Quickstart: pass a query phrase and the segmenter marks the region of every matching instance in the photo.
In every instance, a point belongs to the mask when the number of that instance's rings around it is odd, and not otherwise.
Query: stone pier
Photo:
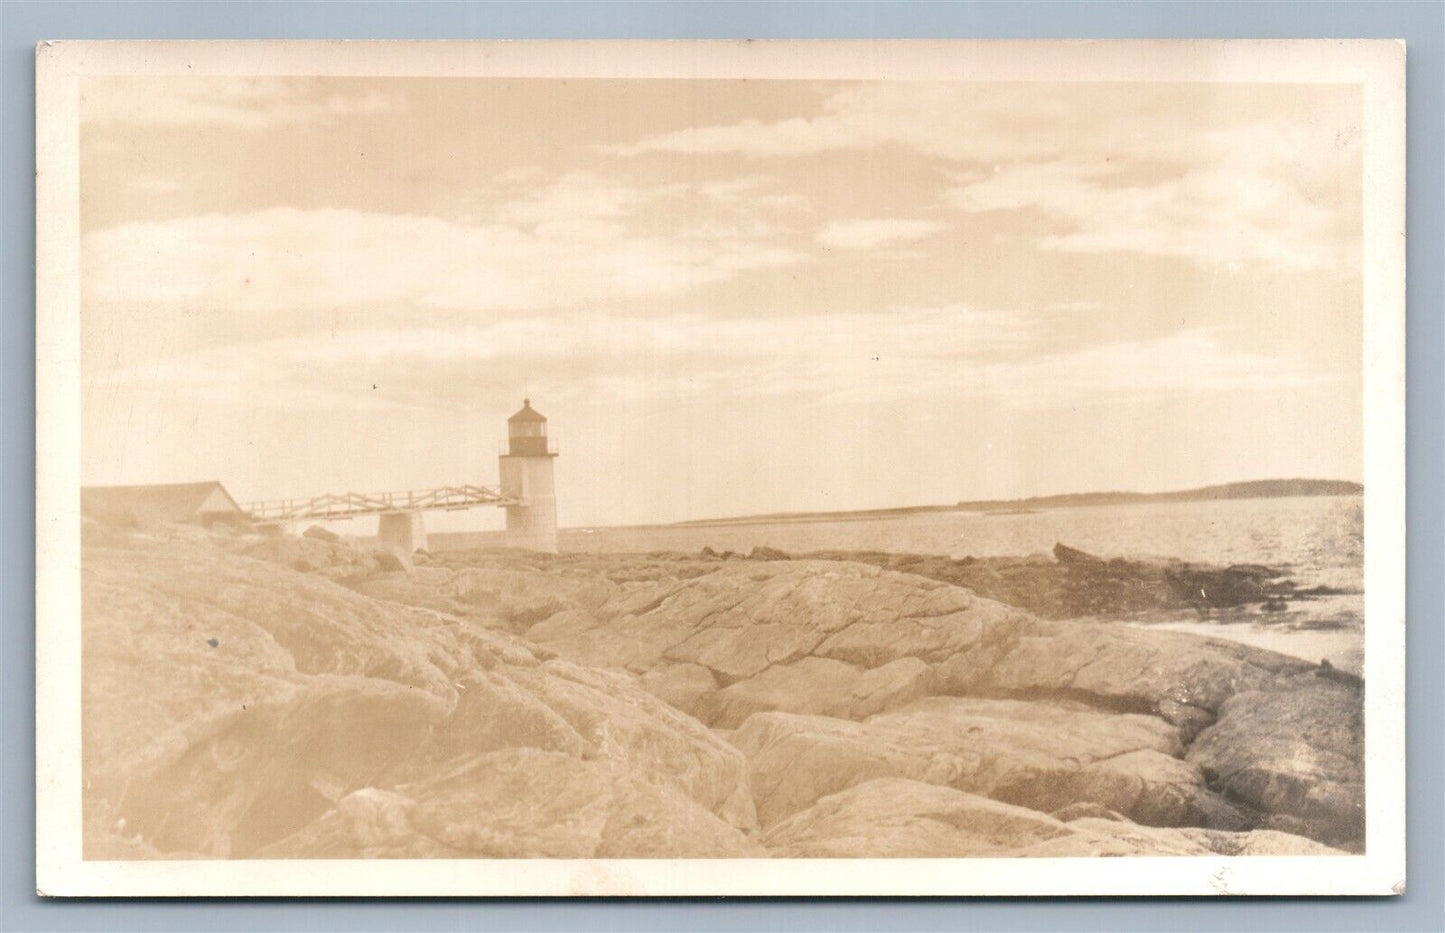
[[[418,511],[384,512],[379,516],[378,535],[381,546],[407,558],[417,550],[428,548],[422,513]]]

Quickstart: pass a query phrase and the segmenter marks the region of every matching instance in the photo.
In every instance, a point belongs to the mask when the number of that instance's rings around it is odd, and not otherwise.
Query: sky
[[[1361,96],[1346,85],[607,79],[88,77],[81,106],[82,479],[91,484],[220,480],[241,500],[494,482],[506,418],[529,396],[558,441],[558,520],[567,526],[660,522],[763,512],[877,508],[1108,489],[1162,490],[1273,476],[1361,479]],[[497,509],[428,517],[434,530],[500,527]]]

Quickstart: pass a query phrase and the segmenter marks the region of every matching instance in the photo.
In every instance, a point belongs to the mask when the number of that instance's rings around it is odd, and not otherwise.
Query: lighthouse
[[[555,554],[558,549],[553,459],[557,456],[556,448],[547,435],[547,419],[531,407],[529,399],[524,399],[523,407],[508,420],[508,438],[506,452],[499,456],[500,493],[507,498],[518,500],[518,504],[505,506],[508,546]]]

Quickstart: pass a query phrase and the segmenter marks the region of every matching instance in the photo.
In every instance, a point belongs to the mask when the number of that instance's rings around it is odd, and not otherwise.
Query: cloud
[[[1058,408],[1146,401],[1168,394],[1300,388],[1336,381],[1337,375],[1310,370],[1285,354],[1262,354],[1223,347],[1216,332],[1195,330],[1148,340],[1114,342],[1067,352],[1040,356],[1014,363],[989,364],[979,371],[979,389],[1016,408]]]
[[[737,318],[681,313],[660,317],[593,311],[498,319],[463,327],[359,328],[206,348],[141,365],[116,366],[87,372],[88,392],[143,391],[191,404],[280,409],[470,408],[478,397],[490,397],[529,383],[537,393],[568,403],[608,404],[647,398],[771,398],[824,406],[872,404],[905,400],[970,400],[1024,410],[1139,403],[1171,395],[1247,390],[1275,391],[1330,382],[1334,376],[1310,370],[1283,353],[1263,354],[1226,347],[1214,331],[1193,331],[1147,340],[1113,342],[1046,354],[1038,350],[1048,336],[1044,322],[1029,313],[954,305],[938,307],[900,307],[882,311]]]
[[[496,319],[463,327],[359,328],[205,348],[144,364],[131,362],[93,369],[86,376],[96,386],[138,386],[231,405],[351,407],[381,402],[425,406],[469,406],[482,386],[514,387],[528,381],[550,397],[599,399],[720,392],[741,397],[799,395],[822,399],[847,396],[861,387],[869,398],[908,398],[966,369],[963,364],[1024,347],[1035,337],[1034,324],[1014,312],[951,306],[777,317],[722,318],[687,312],[660,317],[585,311]],[[356,392],[359,382],[381,385],[379,392]]]
[[[700,195],[718,204],[751,209],[769,209],[802,208],[808,206],[808,198],[796,193],[767,190],[779,186],[780,180],[770,176],[755,176],[715,180],[700,184],[697,189]]]
[[[633,156],[654,152],[782,158],[895,145],[951,160],[991,162],[1006,159],[1054,157],[1081,145],[1116,150],[1123,146],[1168,144],[1168,140],[1151,140],[1139,127],[1150,122],[1148,113],[1137,112],[1137,89],[1090,94],[1087,86],[1058,86],[1062,93],[1046,93],[1037,85],[990,83],[879,81],[849,85],[824,97],[817,114],[770,121],[747,119],[734,124],[693,127],[645,138],[634,143],[598,147],[608,155]],[[1089,106],[1080,107],[1079,95],[1089,96]],[[1135,126],[1119,125],[1132,116]]]
[[[586,219],[615,219],[623,217],[642,206],[682,196],[690,190],[686,184],[636,185],[620,179],[603,177],[591,172],[574,171],[531,188],[514,200],[503,204],[494,217],[499,221],[526,224],[573,222]]]
[[[1297,92],[1291,99],[1268,87],[1174,89],[1148,84],[1061,84],[1046,90],[1037,85],[882,81],[845,87],[824,98],[816,115],[683,129],[605,150],[625,157],[656,152],[795,158],[842,151],[900,147],[950,164],[955,184],[948,199],[967,212],[1041,210],[1051,227],[1034,238],[1045,251],[1124,252],[1183,257],[1211,267],[1258,263],[1297,272],[1357,263],[1359,148],[1360,117],[1354,92]]]
[[[776,243],[741,234],[708,239],[634,233],[622,224],[583,217],[542,222],[530,227],[499,223],[468,224],[431,217],[369,213],[356,210],[273,208],[244,214],[218,214],[127,224],[86,235],[82,241],[83,296],[89,311],[138,306],[189,313],[283,313],[295,310],[372,307],[393,304],[455,309],[527,309],[671,294],[730,277],[741,270],[789,265],[809,258]]]
[[[357,92],[334,90],[336,84],[314,79],[239,77],[140,77],[88,77],[81,87],[80,108],[82,122],[173,126],[218,125],[254,131],[292,124],[328,124],[345,117],[391,113],[405,109],[405,97],[400,94],[372,90]]]
[[[1125,185],[1110,183],[1111,169],[1099,163],[1055,161],[1004,166],[985,179],[950,190],[949,200],[965,212],[1036,210],[1067,225],[1068,231],[1038,235],[1034,241],[1040,249],[1084,253],[1123,252],[1188,258],[1201,264],[1234,267],[1258,262],[1289,271],[1302,272],[1346,264],[1357,240],[1335,214],[1286,181],[1242,166],[1195,167],[1153,183]]]
[[[881,218],[834,221],[828,224],[817,233],[816,238],[822,246],[852,250],[867,250],[886,245],[919,239],[946,229],[948,225],[940,222],[914,219]]]
[[[405,306],[466,311],[515,310],[571,306],[679,294],[750,271],[799,264],[814,258],[790,245],[799,237],[780,219],[789,211],[755,208],[689,183],[650,183],[635,178],[576,171],[555,176],[515,171],[477,186],[472,201],[453,217],[384,213],[352,209],[275,207],[243,213],[218,213],[130,223],[91,232],[82,238],[83,296],[89,312],[135,308],[191,314],[259,313]]]

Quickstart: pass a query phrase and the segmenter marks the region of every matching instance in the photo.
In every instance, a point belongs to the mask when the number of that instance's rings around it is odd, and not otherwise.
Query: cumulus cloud
[[[1026,85],[907,82],[878,82],[847,87],[826,97],[815,116],[684,129],[606,149],[617,156],[659,152],[740,155],[753,158],[786,158],[897,145],[954,165],[952,202],[967,211],[1036,209],[1073,229],[1036,238],[1041,249],[1086,252],[1122,251],[1185,257],[1209,266],[1259,262],[1298,272],[1346,263],[1358,240],[1358,219],[1352,210],[1337,218],[1325,207],[1341,199],[1324,196],[1358,174],[1360,115],[1345,99],[1279,113],[1259,104],[1249,109],[1203,95],[1189,98],[1148,85],[1071,85],[1048,94]]]
[[[86,235],[82,243],[83,295],[89,310],[142,305],[156,310],[259,313],[411,303],[418,307],[488,310],[551,307],[669,294],[729,277],[739,270],[773,267],[804,261],[805,255],[736,231],[710,239],[638,233],[619,223],[582,216],[524,226],[502,223],[464,223],[433,217],[381,214],[345,209],[272,208],[243,214],[218,214],[125,224]]]
[[[1102,180],[1109,170],[1097,164],[1052,162],[1022,164],[1002,168],[988,179],[951,190],[949,199],[965,212],[1034,209],[1067,223],[1069,232],[1042,234],[1034,240],[1041,249],[1074,252],[1126,252],[1190,258],[1203,264],[1236,267],[1256,261],[1290,271],[1304,272],[1346,262],[1346,249],[1354,242],[1333,214],[1281,180],[1246,170],[1232,171],[1222,168],[1194,169],[1152,184],[1118,186]]]
[[[514,200],[503,204],[495,216],[498,221],[528,224],[577,221],[584,219],[614,219],[623,217],[642,206],[679,197],[688,193],[690,189],[686,184],[639,185],[585,171],[573,171],[530,189]]]
[[[851,250],[868,250],[905,241],[916,240],[946,229],[948,225],[941,222],[917,219],[879,218],[834,221],[823,227],[816,235],[817,242],[826,247]]]
[[[252,130],[261,130],[289,124],[328,124],[345,117],[400,112],[406,105],[402,94],[371,90],[356,92],[337,90],[334,84],[316,80],[261,77],[125,77],[91,77],[82,82],[80,109],[82,122],[177,126],[209,124]]]
[[[241,213],[216,213],[128,223],[88,233],[82,240],[83,296],[90,312],[135,307],[188,313],[254,313],[408,305],[421,309],[524,310],[673,295],[746,272],[810,261],[812,255],[792,247],[788,228],[774,219],[779,212],[734,202],[733,194],[760,186],[754,178],[730,190],[682,183],[651,183],[630,177],[575,171],[555,176],[514,172],[481,186],[474,210],[457,217],[384,213],[345,208],[271,208]]]

